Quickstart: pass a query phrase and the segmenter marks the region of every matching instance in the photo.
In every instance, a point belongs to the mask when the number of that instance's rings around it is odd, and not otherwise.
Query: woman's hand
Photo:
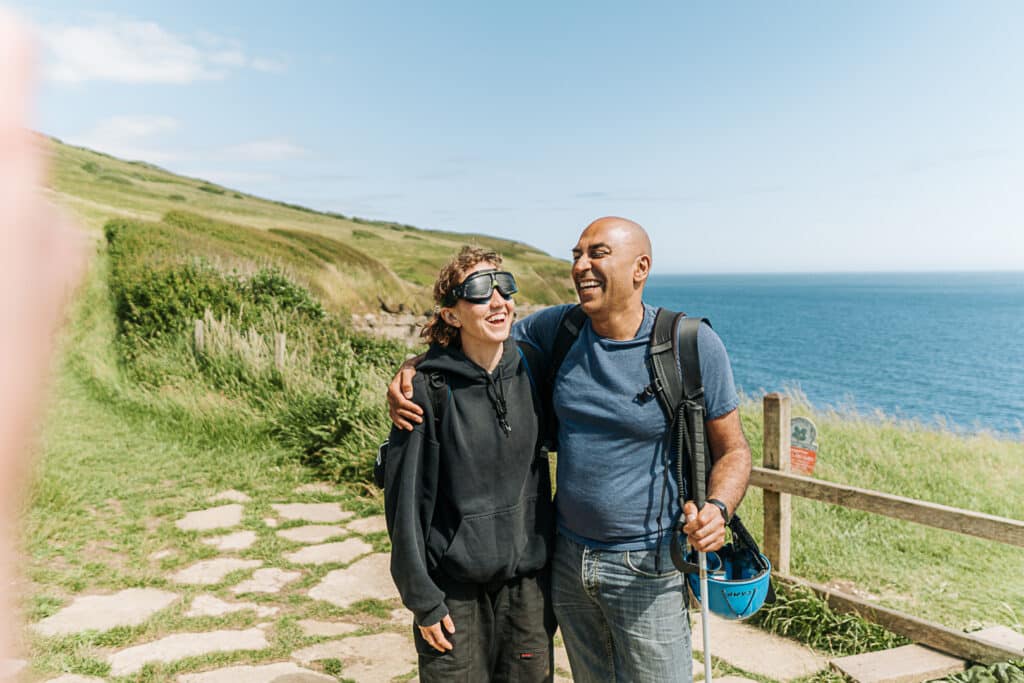
[[[430,626],[418,626],[421,634],[425,641],[435,649],[443,653],[452,650],[453,646],[446,636],[445,631],[449,634],[454,634],[455,627],[450,615],[446,615],[441,621]]]

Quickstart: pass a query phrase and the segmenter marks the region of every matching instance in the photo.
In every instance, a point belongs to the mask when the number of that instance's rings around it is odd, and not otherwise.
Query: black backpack
[[[640,394],[657,398],[669,426],[670,446],[678,453],[676,473],[681,511],[685,495],[684,458],[689,465],[689,482],[693,484],[694,501],[699,509],[704,506],[711,465],[705,437],[705,421],[706,411],[698,348],[698,330],[702,324],[711,325],[706,318],[691,318],[682,313],[659,307],[649,341],[647,363],[651,382]],[[586,320],[586,315],[580,305],[575,305],[566,312],[561,321],[552,350],[547,385],[553,388],[556,375],[570,349],[577,339]],[[685,561],[681,539],[683,522],[679,520],[672,536],[671,559],[678,570],[688,573],[698,573],[697,565]],[[728,525],[737,543],[745,545],[760,558],[760,549],[735,512]],[[545,412],[548,417],[548,431],[552,449],[557,451],[557,418],[551,405],[551,391],[546,394]],[[775,598],[770,588],[769,603]]]

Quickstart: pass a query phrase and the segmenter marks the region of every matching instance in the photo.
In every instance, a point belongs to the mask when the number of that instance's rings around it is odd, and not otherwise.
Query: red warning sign
[[[791,471],[803,474],[812,474],[816,463],[817,453],[816,451],[791,445]]]

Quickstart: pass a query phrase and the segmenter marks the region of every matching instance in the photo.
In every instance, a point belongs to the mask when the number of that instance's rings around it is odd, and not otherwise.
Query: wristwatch
[[[729,513],[728,508],[725,503],[715,498],[707,498],[706,503],[712,504],[717,507],[720,511],[724,520],[725,524],[728,525],[730,521],[730,517]]]

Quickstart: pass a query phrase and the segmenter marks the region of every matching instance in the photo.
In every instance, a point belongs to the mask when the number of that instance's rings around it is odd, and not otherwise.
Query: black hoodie
[[[491,583],[535,573],[547,564],[552,548],[554,518],[547,454],[542,448],[541,404],[519,347],[509,338],[498,366],[491,374],[467,358],[459,349],[431,345],[413,380],[414,400],[424,411],[423,421],[410,432],[392,428],[386,466],[385,505],[387,524],[392,543],[391,572],[403,600],[421,626],[433,625],[447,614],[444,592],[438,587],[438,577],[469,583]],[[440,424],[436,423],[427,385],[432,376],[443,375],[446,383],[438,389],[444,402]],[[544,377],[531,353],[530,369],[535,380]]]

